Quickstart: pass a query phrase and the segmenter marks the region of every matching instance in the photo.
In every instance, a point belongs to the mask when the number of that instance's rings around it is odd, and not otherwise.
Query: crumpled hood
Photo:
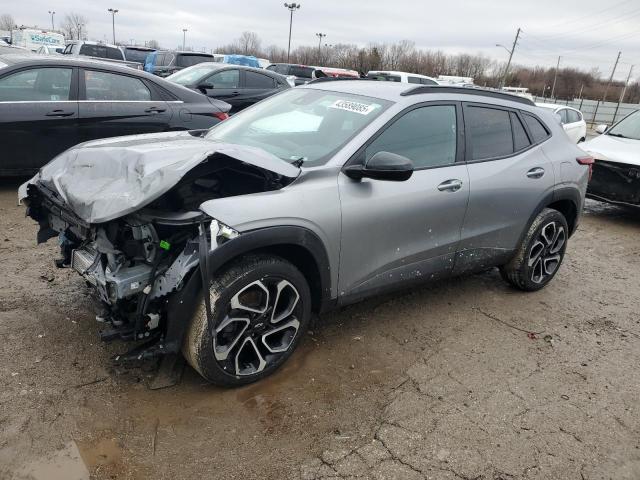
[[[42,168],[35,176],[19,188],[19,200],[26,198],[28,185],[39,183],[58,193],[69,207],[81,218],[89,223],[102,223],[131,213],[151,203],[176,185],[185,174],[212,155],[221,154],[289,178],[295,178],[300,174],[300,169],[259,148],[210,141],[200,137],[195,137],[187,132],[171,132],[167,133],[140,135],[103,139],[84,143],[63,152]]]
[[[640,140],[621,138],[604,134],[585,142],[580,145],[582,149],[588,152],[598,159],[640,166]]]

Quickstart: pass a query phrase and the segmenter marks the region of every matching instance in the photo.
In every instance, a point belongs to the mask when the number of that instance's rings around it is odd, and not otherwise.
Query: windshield
[[[131,61],[141,63],[145,63],[146,58],[148,54],[152,53],[152,50],[143,50],[126,48],[125,51],[125,56],[127,61]]]
[[[384,73],[371,73],[371,72],[367,74],[366,78],[374,80],[383,81],[388,81],[399,82],[401,81],[401,77],[396,75],[392,75]]]
[[[640,111],[636,111],[622,120],[606,133],[609,135],[624,138],[628,138],[638,140],[640,140]]]
[[[202,64],[192,66],[179,71],[167,77],[169,81],[183,85],[193,85],[206,75],[219,68],[219,65]]]
[[[289,90],[265,100],[219,124],[210,130],[205,138],[216,141],[258,147],[288,162],[301,162],[307,166],[315,166],[324,164],[339,149],[390,106],[391,102],[376,98],[312,89],[297,88]]]
[[[200,55],[182,54],[178,56],[177,61],[177,65],[181,67],[187,67],[201,63],[206,62],[213,62],[213,57],[209,55]]]

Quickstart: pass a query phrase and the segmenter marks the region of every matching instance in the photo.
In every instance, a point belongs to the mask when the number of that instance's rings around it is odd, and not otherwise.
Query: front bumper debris
[[[640,166],[601,160],[596,160],[593,169],[593,174],[587,190],[587,197],[597,200],[616,204],[634,206],[640,206]]]

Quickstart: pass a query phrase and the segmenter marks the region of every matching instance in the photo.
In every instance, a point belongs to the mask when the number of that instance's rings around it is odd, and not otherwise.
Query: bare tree
[[[86,37],[87,35],[86,25],[88,24],[88,19],[83,15],[75,13],[70,13],[65,16],[61,26],[63,32],[66,38],[72,40],[80,40]]]
[[[8,14],[4,14],[0,15],[0,30],[5,31],[10,31],[14,28],[16,24],[14,19],[12,15]]]
[[[244,31],[236,42],[239,47],[239,52],[245,55],[259,55],[261,45],[261,41],[258,36],[255,32]]]

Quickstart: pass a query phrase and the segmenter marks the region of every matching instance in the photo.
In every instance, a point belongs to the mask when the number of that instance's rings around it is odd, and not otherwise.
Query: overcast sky
[[[562,55],[561,66],[576,66],[586,70],[598,66],[605,76],[609,75],[618,51],[623,51],[616,78],[624,80],[632,64],[639,63],[633,78],[640,78],[640,1],[636,0],[488,0],[438,0],[426,2],[403,0],[301,0],[302,7],[294,13],[292,48],[299,45],[317,45],[316,32],[327,33],[323,43],[353,43],[363,46],[371,42],[392,42],[406,39],[414,41],[417,46],[451,52],[481,53],[499,60],[505,60],[509,53],[494,44],[501,43],[510,49],[517,27],[523,28],[522,38],[514,54],[514,62],[521,64],[555,66],[558,55]],[[245,30],[258,33],[263,45],[276,44],[286,48],[290,14],[280,0],[179,0],[153,0],[90,2],[83,0],[25,0],[5,3],[0,12],[12,14],[18,24],[50,26],[48,10],[55,8],[57,26],[68,12],[76,12],[88,18],[89,38],[111,41],[111,16],[107,11],[108,7],[120,9],[116,17],[116,40],[144,44],[144,40],[157,39],[163,47],[174,48],[182,44],[182,28],[188,28],[186,43],[196,49],[210,49],[234,40]]]

